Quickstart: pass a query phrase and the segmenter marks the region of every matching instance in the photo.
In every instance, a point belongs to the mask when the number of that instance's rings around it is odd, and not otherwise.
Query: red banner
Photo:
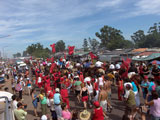
[[[56,52],[55,48],[55,44],[53,44],[49,46],[52,47],[52,53],[55,53]]]
[[[91,52],[89,53],[92,60],[97,58],[97,56],[96,56]]]
[[[75,52],[74,51],[75,46],[70,46],[68,47],[69,51],[69,55],[71,55]]]

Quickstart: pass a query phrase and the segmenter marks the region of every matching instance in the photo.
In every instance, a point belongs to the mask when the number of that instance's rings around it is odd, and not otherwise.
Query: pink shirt
[[[150,114],[151,114],[155,117],[160,117],[160,98],[159,98],[155,100],[153,100],[154,104],[154,106],[153,104],[150,108]]]
[[[68,111],[64,111],[63,109],[62,113],[62,117],[67,120],[70,120],[71,118],[71,113]]]

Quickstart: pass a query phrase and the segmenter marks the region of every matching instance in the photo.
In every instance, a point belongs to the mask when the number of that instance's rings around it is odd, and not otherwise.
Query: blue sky
[[[39,42],[43,44],[45,47],[49,47],[50,44],[55,43],[59,40],[64,40],[67,45],[74,45],[78,48],[82,47],[83,39],[89,37],[96,38],[95,33],[99,31],[99,29],[105,25],[111,26],[121,30],[123,34],[126,39],[130,39],[131,35],[138,30],[141,29],[147,32],[148,28],[156,22],[160,22],[160,0],[0,0],[0,37],[11,35],[8,37],[0,38],[0,47],[1,53],[4,48],[6,53],[9,57],[14,53],[18,52],[22,52],[30,44]]]

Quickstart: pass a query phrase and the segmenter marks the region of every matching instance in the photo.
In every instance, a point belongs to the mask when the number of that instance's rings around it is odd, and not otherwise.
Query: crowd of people
[[[121,63],[107,63],[99,61],[100,60],[94,61],[87,60],[80,62],[81,61],[74,62],[62,58],[56,61],[52,60],[29,60],[26,67],[22,68],[15,66],[10,67],[10,69],[7,73],[8,77],[10,76],[11,83],[13,96],[12,97],[12,104],[14,112],[15,118],[18,120],[25,120],[27,115],[27,103],[23,103],[23,94],[26,94],[32,98],[32,102],[34,109],[34,113],[36,117],[40,117],[41,120],[46,120],[50,119],[55,120],[101,120],[109,119],[109,113],[115,108],[112,105],[112,89],[116,88],[117,92],[117,100],[124,102],[125,109],[124,114],[122,118],[124,120],[134,120],[138,115],[142,120],[146,120],[147,116],[151,120],[160,120],[160,67],[156,64],[149,64],[141,62],[137,63],[133,63],[130,59],[125,60]],[[80,110],[75,108],[71,108],[70,101],[72,94],[76,97],[75,105],[81,105],[83,102],[83,109]],[[39,104],[41,107],[41,114],[37,114],[37,110]],[[142,94],[143,98],[140,98]]]

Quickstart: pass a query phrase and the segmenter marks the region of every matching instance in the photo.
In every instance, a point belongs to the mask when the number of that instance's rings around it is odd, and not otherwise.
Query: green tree
[[[88,51],[89,49],[89,47],[87,39],[85,37],[83,44],[84,51]]]
[[[43,49],[43,45],[39,44],[41,43],[37,43],[35,44],[31,44],[31,45],[27,47],[26,52],[31,55],[33,55],[31,54],[37,50],[42,50]]]
[[[26,50],[26,51],[28,54],[38,58],[46,58],[50,56],[51,52],[48,48],[44,48],[43,45],[39,44],[41,43],[35,43],[37,44],[33,44],[27,47]]]
[[[95,51],[99,46],[100,42],[99,44],[99,40],[98,42],[94,37],[93,39],[89,38],[88,39],[89,43],[91,48],[91,50]]]
[[[21,53],[18,52],[17,55],[17,57],[21,57]]]
[[[135,47],[139,48],[140,47],[149,47],[147,48],[156,47],[160,47],[160,23],[154,23],[154,25],[149,28],[148,32],[149,33],[145,35],[144,32],[145,31],[139,30],[132,35],[131,37],[132,39],[135,43]]]
[[[14,58],[19,57],[21,57],[21,53],[17,52],[18,53],[14,54],[13,55]]]
[[[55,45],[56,52],[61,52],[65,50],[65,42],[63,40],[59,40]]]
[[[27,51],[23,51],[23,55],[21,56],[26,57],[27,55]]]
[[[95,35],[101,40],[100,47],[105,47],[110,50],[121,48],[124,48],[125,47],[123,43],[126,42],[123,40],[125,40],[123,36],[121,31],[114,28],[108,26],[104,26],[104,27],[100,29],[100,32],[96,32]]]
[[[132,40],[134,41],[136,49],[137,48],[141,47],[145,47],[144,44],[144,43],[146,39],[146,37],[143,30],[139,30],[134,33],[133,34],[131,37]]]

